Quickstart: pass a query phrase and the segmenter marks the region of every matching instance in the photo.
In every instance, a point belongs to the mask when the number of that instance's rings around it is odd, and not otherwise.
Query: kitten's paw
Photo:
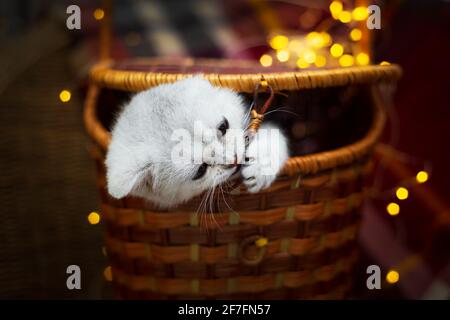
[[[268,175],[265,171],[261,166],[261,165],[256,162],[249,164],[245,165],[242,170],[243,182],[249,192],[254,193],[259,192],[259,191],[268,187],[272,184],[276,177],[275,175]]]
[[[281,167],[288,157],[287,146],[286,140],[278,128],[275,128],[270,125],[264,125],[258,132],[254,139],[248,147],[246,154],[248,161],[244,166],[242,170],[243,182],[246,186],[248,191],[252,193],[258,192],[263,189],[268,188],[274,181]]]

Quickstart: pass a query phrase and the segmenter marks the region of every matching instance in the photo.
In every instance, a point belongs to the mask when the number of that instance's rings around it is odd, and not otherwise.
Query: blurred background
[[[99,35],[110,5],[112,9],[111,59],[155,56],[178,57],[207,57],[256,60],[264,67],[282,65],[302,70],[358,65],[395,63],[402,66],[404,73],[396,88],[390,88],[389,122],[383,140],[376,153],[378,163],[373,182],[383,192],[381,196],[367,202],[360,237],[361,255],[352,299],[450,299],[450,192],[448,186],[450,175],[450,153],[449,142],[450,102],[447,77],[450,68],[450,2],[442,0],[401,0],[385,1],[241,0],[69,1],[19,0],[0,2],[0,220],[0,298],[11,299],[101,299],[114,297],[110,282],[111,276],[103,246],[103,236],[93,163],[88,152],[88,139],[82,123],[82,109],[90,67],[104,57],[100,46]],[[381,290],[368,290],[366,286],[366,267],[372,264],[381,266],[383,281]],[[82,290],[68,290],[66,286],[66,267],[79,264],[82,274]],[[366,26],[367,15],[366,6],[376,3],[381,9],[381,29],[369,31]],[[80,29],[70,30],[66,23],[72,12],[66,9],[71,5],[79,6],[81,15]]]

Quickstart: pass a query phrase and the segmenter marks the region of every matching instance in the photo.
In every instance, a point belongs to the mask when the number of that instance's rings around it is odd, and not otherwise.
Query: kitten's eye
[[[201,178],[206,174],[208,166],[206,163],[203,163],[198,169],[195,175],[192,179],[193,180],[197,180]]]
[[[229,128],[229,123],[227,119],[225,117],[224,119],[219,126],[218,129],[221,133],[223,137],[226,133],[226,132]]]

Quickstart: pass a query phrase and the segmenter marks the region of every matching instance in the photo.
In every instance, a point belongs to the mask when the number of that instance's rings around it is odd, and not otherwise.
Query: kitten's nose
[[[225,168],[229,169],[232,168],[236,167],[238,165],[237,160],[237,156],[235,153],[234,157],[234,161],[233,164],[225,165]]]

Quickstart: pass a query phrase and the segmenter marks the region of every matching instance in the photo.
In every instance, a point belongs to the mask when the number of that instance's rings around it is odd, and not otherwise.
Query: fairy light
[[[301,40],[297,39],[293,39],[295,40],[290,41],[288,45],[288,49],[295,52],[299,52],[304,46],[304,44]]]
[[[332,1],[329,7],[331,13],[334,19],[337,19],[342,11],[343,10],[343,6],[342,2],[338,1]]]
[[[370,61],[370,58],[368,54],[366,53],[360,53],[356,56],[356,60],[359,65],[368,65]]]
[[[326,65],[327,61],[326,57],[322,55],[318,55],[316,58],[315,63],[316,67],[322,67]]]
[[[277,58],[280,62],[284,62],[288,61],[290,56],[289,51],[285,50],[280,50],[278,51],[277,52]]]
[[[419,171],[416,176],[416,181],[419,183],[424,183],[428,180],[429,176],[427,172],[425,171]]]
[[[325,32],[321,32],[320,35],[322,43],[322,46],[327,46],[331,45],[332,41],[332,39],[329,33]]]
[[[298,59],[296,63],[298,67],[302,69],[307,68],[309,67],[309,63],[304,60],[303,57],[302,57],[298,58]]]
[[[380,64],[381,66],[385,66],[390,65],[390,63],[386,61],[382,61]]]
[[[362,38],[362,31],[360,29],[356,28],[355,28],[351,30],[350,35],[350,39],[353,41],[360,41]]]
[[[305,52],[303,54],[303,59],[309,64],[313,64],[316,60],[316,53],[312,50],[305,50]]]
[[[70,101],[71,97],[71,92],[68,90],[63,90],[59,93],[59,97],[60,101],[65,102],[63,103]]]
[[[349,23],[351,21],[352,17],[352,16],[351,12],[347,11],[343,10],[345,11],[340,12],[339,15],[338,19],[343,23]]]
[[[354,58],[353,56],[348,54],[343,54],[339,59],[339,64],[343,67],[348,67],[353,65],[354,63]]]
[[[399,200],[406,200],[408,198],[409,194],[408,189],[407,189],[403,187],[399,187],[396,191],[396,195]]]
[[[276,50],[280,50],[286,48],[288,45],[289,41],[288,37],[287,37],[283,35],[276,35],[271,39],[269,43],[272,48]]]
[[[268,243],[268,239],[264,237],[263,237],[259,238],[259,239],[255,241],[255,245],[260,248],[266,246]]]
[[[260,62],[263,67],[268,67],[272,65],[273,60],[271,56],[267,54],[263,54],[260,58]]]
[[[337,58],[338,57],[342,56],[344,49],[342,45],[338,43],[336,43],[332,45],[330,49],[330,52],[332,56]]]
[[[98,224],[100,221],[100,215],[96,212],[91,212],[88,216],[87,218],[89,223],[93,225]]]
[[[387,205],[386,209],[389,214],[389,215],[394,216],[398,215],[400,211],[400,206],[396,203],[392,202]]]
[[[398,282],[400,277],[399,272],[395,270],[389,270],[387,274],[386,275],[386,281],[391,284],[394,284]]]
[[[307,34],[306,39],[307,43],[309,46],[317,49],[322,47],[323,46],[323,42],[321,34],[317,32],[314,31]]]
[[[111,281],[113,280],[112,270],[111,266],[107,266],[104,270],[103,274],[105,279],[110,282]]]
[[[301,69],[312,67],[316,67],[320,68],[329,65],[344,67],[350,67],[356,65],[361,66],[365,66],[373,63],[371,57],[367,52],[363,52],[358,42],[363,40],[364,34],[362,29],[355,22],[366,20],[368,17],[368,10],[366,6],[362,6],[352,7],[341,0],[335,0],[329,2],[329,11],[334,19],[349,25],[346,35],[347,39],[338,42],[334,42],[336,39],[326,31],[321,31],[324,29],[309,32],[302,35],[292,36],[280,33],[272,34],[268,39],[268,43],[274,51],[260,56],[259,61],[263,67],[268,67],[281,62],[295,63],[296,66]],[[387,63],[381,63],[381,65],[387,65]]]
[[[358,7],[356,7],[352,12],[352,18],[356,21],[362,21],[366,19],[367,19],[368,15],[367,8],[362,6]]]
[[[98,8],[94,10],[93,15],[96,20],[102,20],[104,17],[105,13],[103,9],[99,8]]]

